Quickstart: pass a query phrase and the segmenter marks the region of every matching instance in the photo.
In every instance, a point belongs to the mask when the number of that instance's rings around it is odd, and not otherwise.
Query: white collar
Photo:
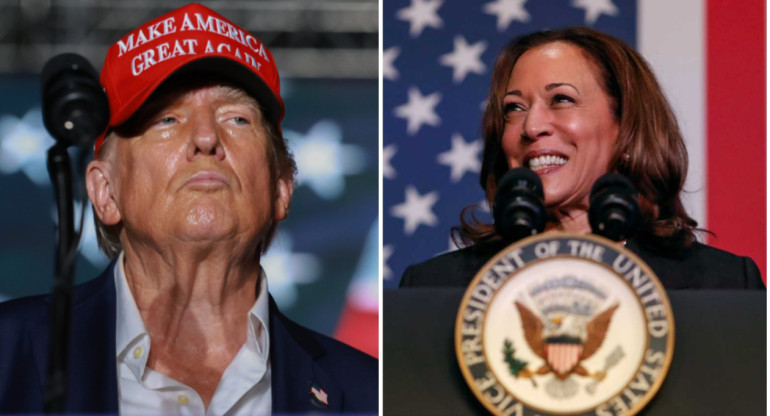
[[[127,282],[124,266],[124,252],[121,252],[116,262],[114,270],[116,293],[116,354],[118,361],[126,362],[136,378],[141,379],[145,369],[150,350],[150,339],[138,308]],[[267,281],[264,270],[260,268],[259,284],[256,301],[248,312],[247,347],[253,350],[266,361],[269,354],[269,307]],[[124,360],[131,353],[140,346],[144,349],[140,359]]]

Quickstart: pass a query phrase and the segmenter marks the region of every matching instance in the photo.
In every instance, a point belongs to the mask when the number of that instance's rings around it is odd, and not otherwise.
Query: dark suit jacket
[[[272,369],[272,414],[301,414],[313,412],[376,414],[378,407],[378,367],[376,359],[330,338],[300,326],[282,315],[270,298],[270,353]],[[116,309],[116,296],[112,263],[102,275],[76,288],[73,305],[67,404],[67,413],[118,413],[117,368],[115,339]],[[0,303],[0,413],[43,413],[43,395],[47,366],[49,330],[48,319],[49,296],[36,296]],[[321,388],[328,394],[328,407],[311,402],[311,383]]]
[[[653,269],[666,289],[765,289],[758,266],[749,257],[740,257],[719,249],[698,243],[689,249],[677,254],[668,256],[657,254],[645,249],[632,239],[628,243],[627,248],[636,254]],[[400,283],[400,287],[433,286],[467,286],[481,267],[507,245],[499,241],[480,243],[463,249],[448,253],[418,264],[410,266],[405,270]]]

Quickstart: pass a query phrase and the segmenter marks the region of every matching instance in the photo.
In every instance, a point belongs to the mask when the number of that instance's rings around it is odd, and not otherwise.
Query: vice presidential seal
[[[598,236],[588,235],[556,234],[530,237],[508,247],[487,263],[477,274],[465,293],[456,321],[455,342],[458,361],[464,377],[474,394],[494,415],[633,415],[645,406],[660,388],[673,357],[674,323],[670,304],[661,284],[650,268],[635,255],[619,244]]]

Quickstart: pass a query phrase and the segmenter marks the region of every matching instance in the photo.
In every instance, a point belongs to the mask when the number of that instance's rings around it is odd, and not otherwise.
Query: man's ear
[[[86,174],[86,184],[89,197],[96,213],[100,219],[104,224],[109,226],[118,224],[121,220],[121,215],[114,197],[111,166],[108,161],[100,160],[94,160],[87,165]]]
[[[274,215],[274,221],[277,222],[284,220],[288,215],[290,207],[290,202],[293,191],[293,181],[290,177],[289,179],[279,179],[278,181],[275,204]]]

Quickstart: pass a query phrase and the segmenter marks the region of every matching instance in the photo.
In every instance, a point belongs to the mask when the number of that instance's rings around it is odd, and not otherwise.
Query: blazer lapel
[[[271,344],[270,349],[272,378],[271,382],[273,414],[306,413],[341,413],[344,399],[342,389],[316,362],[327,353],[322,345],[311,335],[310,331],[291,321],[279,312],[271,296],[270,301],[270,332]]]
[[[83,412],[118,413],[117,379],[115,343],[116,299],[113,274],[114,260],[104,273],[95,279],[77,288],[73,302],[68,371],[68,388],[66,408],[68,412]],[[47,322],[30,329],[30,335],[34,349],[35,366],[44,385],[47,377],[47,369],[50,329]]]

